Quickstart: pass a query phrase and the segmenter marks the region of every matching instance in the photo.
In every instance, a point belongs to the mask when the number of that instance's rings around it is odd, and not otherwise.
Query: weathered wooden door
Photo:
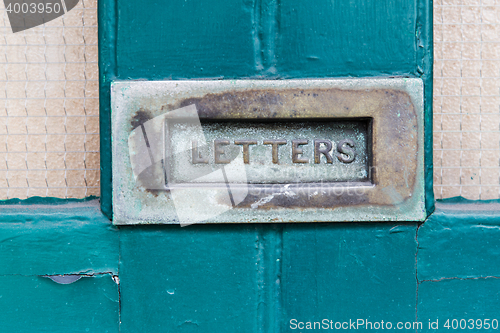
[[[325,318],[341,322],[356,318],[392,321],[415,321],[417,286],[415,261],[417,223],[320,223],[267,225],[256,224],[195,225],[182,228],[178,226],[120,226],[120,269],[121,329],[125,331],[274,332],[293,330],[294,322],[320,321]],[[102,0],[99,6],[101,123],[102,208],[107,216],[112,217],[111,194],[111,177],[121,177],[110,169],[110,83],[115,80],[170,80],[203,79],[207,80],[369,77],[398,77],[423,78],[425,87],[427,204],[429,212],[433,206],[432,188],[430,123],[432,72],[431,2],[427,1],[362,0],[316,1],[126,1]]]

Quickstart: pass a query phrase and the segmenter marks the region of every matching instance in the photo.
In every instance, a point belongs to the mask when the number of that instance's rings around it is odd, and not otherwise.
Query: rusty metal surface
[[[279,81],[249,80],[223,81],[189,81],[115,82],[112,87],[113,202],[114,224],[161,223],[182,223],[175,200],[176,196],[194,207],[182,216],[193,223],[254,222],[369,221],[422,221],[425,217],[423,163],[423,92],[421,79],[382,79],[290,80]],[[193,167],[208,168],[214,174],[231,172],[216,161],[215,140],[227,140],[234,152],[235,176],[224,174],[225,184],[206,177],[187,185],[192,188],[198,186],[198,190],[171,191],[170,184],[187,182],[182,178],[191,167],[188,162],[202,161]],[[193,126],[201,124],[206,141],[196,155],[185,146],[196,139],[197,131],[175,122],[172,110],[195,110],[199,118]],[[147,162],[140,147],[145,147],[139,128],[154,134],[154,140],[149,140],[146,147],[173,154],[161,156],[161,162],[149,168],[145,179],[133,173],[138,166]],[[330,164],[324,154],[316,160],[314,140],[326,140],[332,143],[332,160]],[[339,143],[347,150],[354,131],[363,140],[354,142],[360,154],[350,162],[350,156],[334,150]],[[340,177],[330,174],[335,170],[354,170],[353,165],[366,172],[365,177]],[[286,141],[279,148],[279,156],[272,155],[269,139]],[[301,154],[294,156],[294,141],[308,140]],[[303,170],[308,176],[296,177],[285,170]],[[195,216],[211,216],[209,210],[221,212],[205,220]],[[199,200],[208,200],[209,205],[197,206]],[[347,123],[347,133],[336,128]],[[231,202],[223,195],[232,190]],[[327,147],[323,142],[317,151]],[[245,152],[245,142],[251,142]],[[146,170],[148,165],[139,168]]]
[[[243,159],[245,166],[245,175],[237,175],[233,182],[253,184],[284,184],[298,182],[320,182],[363,181],[367,179],[369,171],[368,132],[370,125],[368,120],[347,121],[326,119],[321,121],[247,121],[233,120],[229,121],[205,122],[201,119],[201,124],[207,144],[203,149],[196,149],[194,164],[191,150],[186,149],[180,152],[172,159],[168,160],[172,179],[168,182],[202,182],[192,178],[190,174],[204,168],[209,172],[214,172],[220,167],[219,156],[214,149],[225,151],[236,148],[236,152],[243,151]],[[171,122],[166,140],[171,147],[191,147],[193,142],[199,142],[204,139],[196,137],[196,129],[182,122]],[[356,155],[352,161],[344,162],[344,156],[337,152],[343,142],[347,137],[356,148]],[[214,144],[225,140],[227,141],[227,147]],[[321,153],[328,144],[330,149],[325,153]],[[214,180],[204,179],[203,182],[214,182]],[[275,148],[272,147],[273,142],[278,142]]]

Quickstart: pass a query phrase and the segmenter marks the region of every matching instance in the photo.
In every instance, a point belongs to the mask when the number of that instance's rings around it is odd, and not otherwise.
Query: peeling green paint
[[[119,298],[118,287],[109,274],[83,278],[78,281],[68,285],[58,284],[44,277],[15,275],[0,275],[0,320],[2,324],[1,331],[6,332],[26,333],[39,332],[55,333],[80,332],[106,332],[113,333],[119,331]]]

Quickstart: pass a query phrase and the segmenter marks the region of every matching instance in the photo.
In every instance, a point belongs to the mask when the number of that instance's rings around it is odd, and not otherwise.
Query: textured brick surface
[[[5,105],[0,110],[0,199],[54,196],[62,198],[79,198],[99,194],[99,152],[97,57],[97,1],[80,1],[78,6],[63,16],[44,25],[13,34],[6,13],[2,7],[0,25],[4,35],[0,40],[0,104]]]
[[[470,199],[498,199],[500,188],[499,174],[500,140],[500,0],[487,0],[467,1],[463,0],[449,1],[441,0],[434,2],[434,138],[434,191],[437,199],[461,196]]]

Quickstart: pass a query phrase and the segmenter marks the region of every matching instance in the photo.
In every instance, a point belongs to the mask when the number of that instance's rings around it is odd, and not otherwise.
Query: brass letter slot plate
[[[425,217],[424,197],[423,106],[423,85],[420,79],[391,78],[387,79],[262,80],[114,82],[111,91],[112,114],[113,220],[115,224],[177,224],[186,225],[196,223],[377,221],[423,221]]]

